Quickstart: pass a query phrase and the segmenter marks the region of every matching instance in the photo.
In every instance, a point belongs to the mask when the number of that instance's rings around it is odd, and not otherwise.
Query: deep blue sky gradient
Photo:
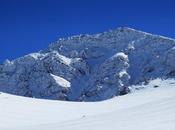
[[[11,60],[20,56],[46,48],[50,43],[56,40],[61,37],[65,37],[78,34],[90,33],[91,34],[105,31],[122,26],[126,26],[130,27],[151,33],[158,34],[170,37],[175,38],[175,0],[0,0],[0,62],[4,61],[7,58]]]

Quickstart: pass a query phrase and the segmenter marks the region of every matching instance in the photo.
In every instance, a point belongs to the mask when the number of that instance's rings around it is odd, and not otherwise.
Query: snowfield
[[[16,96],[3,93],[0,94],[0,130],[175,130],[175,80],[170,79],[168,80],[163,80],[158,79],[151,81],[151,83],[145,86],[144,85],[136,86],[131,86],[134,88],[132,93],[124,96],[119,96],[109,100],[98,102],[75,102],[59,101],[47,100],[31,98]]]

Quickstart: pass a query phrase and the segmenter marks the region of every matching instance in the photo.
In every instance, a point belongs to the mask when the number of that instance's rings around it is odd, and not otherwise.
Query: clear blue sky
[[[0,63],[7,58],[11,60],[20,56],[46,48],[50,42],[52,42],[61,37],[65,37],[82,33],[91,33],[89,34],[105,31],[109,29],[116,28],[122,26],[126,26],[149,32],[175,38],[175,0],[0,0]]]

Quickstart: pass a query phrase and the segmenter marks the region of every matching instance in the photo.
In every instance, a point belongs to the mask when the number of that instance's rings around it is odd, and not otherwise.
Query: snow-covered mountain
[[[7,60],[2,64],[0,64],[0,91],[23,96],[50,99],[77,101],[95,101],[108,99],[118,95],[122,95],[127,93],[130,91],[129,86],[145,83],[146,85],[151,79],[160,78],[164,79],[174,77],[175,75],[175,40],[168,38],[139,31],[130,28],[122,27],[117,29],[102,33],[91,35],[82,35],[61,39],[50,45],[47,49],[21,57],[12,61]]]

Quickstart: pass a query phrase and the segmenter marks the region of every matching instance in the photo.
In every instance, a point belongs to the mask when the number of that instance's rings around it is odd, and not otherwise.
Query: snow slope
[[[100,102],[76,102],[56,101],[46,100],[16,96],[3,93],[0,94],[0,130],[174,130],[175,128],[175,88],[175,80],[170,79],[168,80],[163,80],[158,79],[151,81],[151,83],[145,86],[144,85],[138,86],[133,86],[133,93],[123,96],[119,96],[112,99]],[[137,90],[141,88],[145,88],[138,91]]]

